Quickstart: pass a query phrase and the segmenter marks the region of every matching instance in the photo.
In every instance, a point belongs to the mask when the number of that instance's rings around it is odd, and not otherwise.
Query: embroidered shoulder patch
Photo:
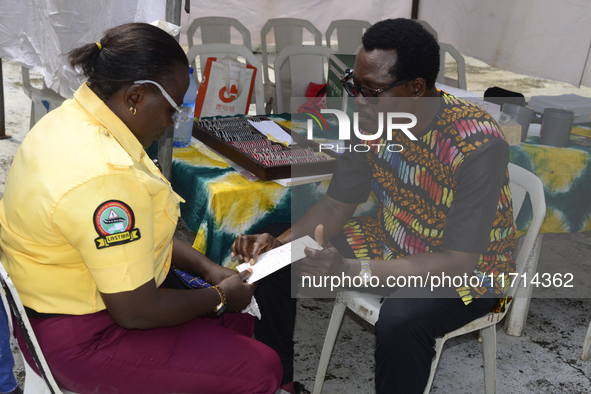
[[[99,205],[95,211],[93,217],[93,221],[95,229],[100,237],[95,239],[97,249],[119,245],[135,241],[141,238],[140,229],[134,228],[135,220],[134,213],[128,205],[118,200],[109,200]]]

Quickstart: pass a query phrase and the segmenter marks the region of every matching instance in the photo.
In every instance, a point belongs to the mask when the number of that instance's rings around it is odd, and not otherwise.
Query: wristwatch
[[[221,302],[214,308],[214,314],[217,316],[221,316],[224,312],[226,308],[226,298],[225,294],[221,288],[217,285],[211,287],[216,290],[218,293],[220,297]]]
[[[360,261],[361,265],[361,270],[359,274],[362,280],[365,287],[369,287],[370,282],[371,284],[372,272],[369,263],[367,262]]]

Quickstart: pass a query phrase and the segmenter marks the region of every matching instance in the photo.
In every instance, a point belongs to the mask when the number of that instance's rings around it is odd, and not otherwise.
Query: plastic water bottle
[[[182,110],[186,111],[189,115],[190,121],[184,122],[179,116],[177,119],[174,126],[173,147],[186,147],[190,145],[192,133],[195,104],[197,93],[197,87],[193,75],[194,70],[191,66],[189,69],[190,77],[190,85],[184,97]]]

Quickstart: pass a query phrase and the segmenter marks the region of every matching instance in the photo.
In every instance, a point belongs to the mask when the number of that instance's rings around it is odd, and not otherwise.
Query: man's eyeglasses
[[[403,80],[397,80],[380,88],[376,89],[365,87],[359,87],[352,83],[353,71],[347,68],[345,77],[342,79],[340,81],[348,95],[352,97],[356,97],[359,93],[366,98],[368,102],[372,103],[376,103],[379,94],[392,88],[400,85],[407,81]]]
[[[156,85],[160,90],[164,97],[177,112],[177,113],[173,115],[173,119],[175,122],[179,116],[182,122],[186,122],[190,121],[190,114],[184,106],[181,110],[171,97],[164,89],[160,84],[154,81],[148,80],[138,80],[133,82],[136,84],[143,84],[148,83]]]

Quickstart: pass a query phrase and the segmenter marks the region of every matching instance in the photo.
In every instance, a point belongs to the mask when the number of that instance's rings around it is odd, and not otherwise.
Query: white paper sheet
[[[309,247],[320,250],[324,248],[308,235],[303,237],[262,254],[258,258],[256,263],[252,265],[248,262],[239,265],[236,269],[240,272],[248,268],[252,268],[253,274],[245,281],[248,283],[253,283],[282,268],[305,257],[304,248]]]
[[[269,137],[269,136],[273,137],[276,141],[281,142],[285,142],[289,145],[292,145],[293,143],[292,137],[286,132],[277,124],[271,120],[258,122],[254,122],[249,120],[249,123],[261,133],[265,136]]]

